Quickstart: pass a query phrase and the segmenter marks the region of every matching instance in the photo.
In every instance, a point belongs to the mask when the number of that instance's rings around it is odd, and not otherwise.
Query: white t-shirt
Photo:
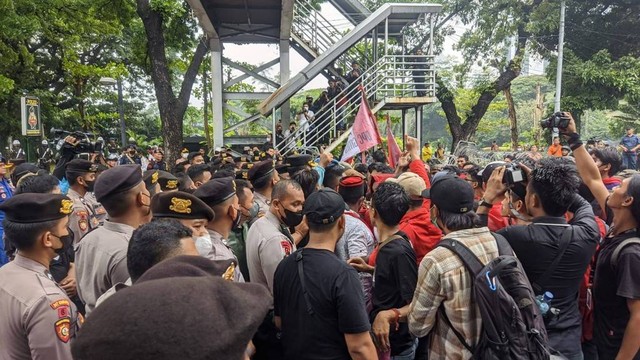
[[[298,122],[300,127],[301,128],[305,131],[309,129],[309,125],[310,121],[312,121],[314,117],[314,112],[310,110],[308,110],[306,114],[304,113],[300,114],[298,118]]]

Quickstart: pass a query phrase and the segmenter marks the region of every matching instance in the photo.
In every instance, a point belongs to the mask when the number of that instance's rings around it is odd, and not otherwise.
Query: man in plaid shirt
[[[471,275],[466,269],[461,259],[451,251],[443,247],[437,247],[424,257],[420,265],[416,290],[409,309],[408,320],[410,333],[418,337],[424,337],[433,331],[429,351],[429,359],[469,359],[472,355],[458,339],[442,315],[442,309],[453,326],[467,341],[472,347],[478,342],[481,332],[482,320],[477,306],[472,302],[471,295],[473,281]],[[496,241],[487,227],[473,228],[479,219],[473,210],[474,192],[470,184],[457,177],[448,175],[435,181],[430,190],[426,190],[424,196],[430,198],[432,203],[431,214],[432,219],[443,232],[445,239],[456,239],[469,248],[484,264],[499,256]]]

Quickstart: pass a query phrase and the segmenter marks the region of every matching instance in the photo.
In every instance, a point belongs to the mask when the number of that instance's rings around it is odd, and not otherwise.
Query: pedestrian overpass
[[[271,117],[275,135],[275,125],[279,120],[286,126],[292,118],[288,101],[318,74],[330,78],[339,78],[344,75],[339,70],[348,71],[355,60],[363,67],[361,76],[344,89],[341,94],[323,106],[317,113],[313,133],[305,136],[312,142],[327,138],[338,139],[336,124],[342,120],[349,123],[357,113],[362,86],[373,113],[384,110],[402,110],[403,122],[414,122],[418,138],[421,131],[422,106],[435,102],[435,72],[433,50],[434,25],[436,16],[441,10],[441,5],[425,3],[385,4],[372,12],[357,0],[328,0],[354,27],[345,33],[322,15],[319,5],[309,0],[188,0],[209,42],[211,54],[212,98],[214,146],[222,146],[225,134],[264,117]],[[278,44],[280,57],[266,61],[257,68],[250,69],[223,56],[223,43],[250,44]],[[253,78],[272,91],[260,92],[231,92],[230,87],[248,78]],[[405,44],[404,34],[410,26],[413,32],[420,31],[424,38],[419,48],[423,50],[423,55],[416,55]],[[301,128],[277,145],[280,152],[285,155],[300,149]],[[259,113],[249,114],[228,104],[228,100],[260,100]],[[309,63],[303,70],[291,77],[290,70],[290,52],[293,47]],[[238,114],[245,119],[224,129],[223,113],[226,108]],[[223,64],[243,72],[239,76],[223,83]],[[280,80],[275,82],[260,73],[279,64]],[[414,119],[405,119],[409,109],[414,109]]]

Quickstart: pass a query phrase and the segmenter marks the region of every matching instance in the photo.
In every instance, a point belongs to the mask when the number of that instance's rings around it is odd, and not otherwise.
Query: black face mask
[[[289,227],[295,227],[301,223],[303,218],[303,214],[302,211],[298,212],[294,212],[289,210],[285,208],[284,210],[285,214],[284,218],[282,220],[285,225]]]
[[[243,217],[240,210],[238,210],[237,209],[235,218],[233,219],[232,230],[240,227],[243,221]]]
[[[62,247],[53,250],[59,255],[63,254],[73,242],[73,238],[70,231],[69,235],[61,236],[56,235],[52,233],[51,235],[58,238],[61,242],[62,243]]]
[[[94,191],[95,181],[89,181],[85,180],[86,185],[86,189],[88,192],[92,192]]]

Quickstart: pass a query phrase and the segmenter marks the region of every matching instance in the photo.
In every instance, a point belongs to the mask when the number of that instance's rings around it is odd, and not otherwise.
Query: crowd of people
[[[168,170],[159,147],[151,149],[144,165],[135,146],[127,148],[121,156],[101,164],[76,157],[74,138],[67,138],[53,175],[27,162],[6,170],[7,159],[0,159],[0,211],[4,248],[0,271],[0,308],[5,316],[0,324],[0,359],[423,359],[640,359],[640,237],[640,176],[633,170],[622,170],[622,156],[613,148],[586,148],[572,121],[543,157],[533,154],[524,161],[509,157],[480,167],[461,155],[456,165],[430,167],[427,157],[440,157],[440,147],[434,152],[411,137],[405,137],[405,150],[392,169],[381,149],[350,163],[339,162],[326,152],[316,158],[302,153],[283,158],[272,148],[245,148],[242,155],[223,148],[210,153],[189,152]],[[565,141],[572,155],[562,153],[561,140]]]

